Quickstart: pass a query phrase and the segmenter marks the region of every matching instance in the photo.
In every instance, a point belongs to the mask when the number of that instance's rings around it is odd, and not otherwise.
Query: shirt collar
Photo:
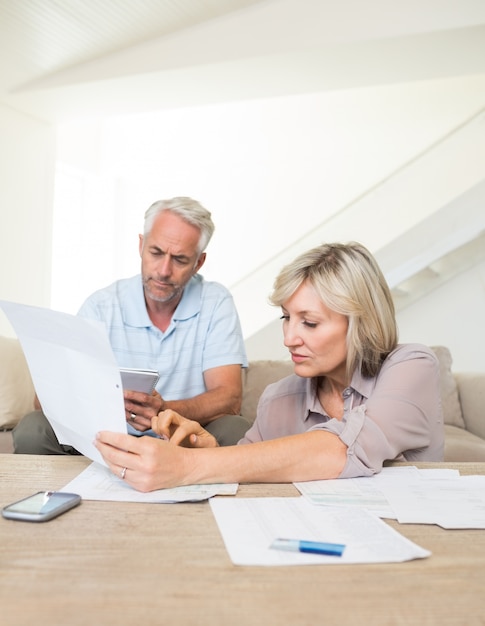
[[[323,414],[323,408],[318,398],[318,378],[305,378],[306,404],[306,413],[305,422],[309,417],[312,412],[313,413]]]
[[[133,292],[129,292],[126,294],[123,302],[124,320],[127,326],[136,327],[148,327],[153,326],[147,311],[141,275],[139,275]],[[189,281],[185,287],[180,301],[174,313],[172,320],[175,321],[188,319],[200,312],[203,283],[203,279],[202,275],[196,274]]]
[[[376,383],[376,377],[364,377],[361,372],[356,370],[353,375],[350,386],[353,390],[357,391],[363,398],[368,399],[371,395],[375,387]]]
[[[306,400],[306,414],[305,421],[309,417],[311,413],[325,414],[322,406],[318,398],[318,378],[309,378],[305,380]],[[355,371],[352,377],[351,383],[349,386],[350,389],[356,392],[365,399],[368,399],[372,393],[376,383],[376,377],[364,377],[360,371]]]
[[[174,321],[185,320],[195,316],[200,312],[203,286],[203,277],[199,274],[195,274],[190,280],[185,287],[182,297],[174,313],[173,318]]]

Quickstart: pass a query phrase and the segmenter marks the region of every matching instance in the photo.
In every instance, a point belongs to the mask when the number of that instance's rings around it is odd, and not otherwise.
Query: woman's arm
[[[112,472],[120,476],[125,467],[124,479],[133,487],[144,492],[183,485],[215,483],[287,482],[337,478],[345,465],[347,448],[335,434],[320,431],[310,432],[252,444],[212,448],[184,448],[153,437],[134,437],[129,435],[104,431],[98,434],[95,444]]]

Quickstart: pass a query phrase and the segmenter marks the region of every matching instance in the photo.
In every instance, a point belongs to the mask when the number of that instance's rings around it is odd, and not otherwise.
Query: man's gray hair
[[[169,211],[177,215],[186,222],[195,226],[200,230],[200,236],[198,248],[199,255],[206,249],[214,232],[215,226],[212,220],[210,212],[202,206],[199,202],[188,197],[176,197],[171,199],[155,201],[145,212],[144,221],[144,236],[146,237],[150,232],[153,226],[154,221],[159,214],[165,211]]]

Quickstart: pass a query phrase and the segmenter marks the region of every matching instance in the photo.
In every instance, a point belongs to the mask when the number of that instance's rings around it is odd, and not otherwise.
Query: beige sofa
[[[451,368],[452,360],[449,350],[444,347],[433,347],[440,361],[443,406],[445,421],[445,461],[485,461],[485,373],[474,374],[468,373],[453,374]],[[32,410],[35,392],[26,362],[18,340],[0,336],[0,430],[0,452],[12,452],[12,443],[11,430],[23,415]],[[244,372],[243,379],[244,384],[242,414],[249,419],[254,420],[259,398],[264,388],[270,383],[280,379],[293,372],[291,361],[252,361]]]

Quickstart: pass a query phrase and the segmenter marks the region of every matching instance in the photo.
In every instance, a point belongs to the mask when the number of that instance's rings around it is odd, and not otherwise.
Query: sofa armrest
[[[485,373],[455,373],[455,378],[457,382],[461,407],[466,429],[473,434],[485,439]]]
[[[14,427],[23,416],[34,409],[35,392],[27,363],[18,339],[0,336],[0,428],[10,429]]]

